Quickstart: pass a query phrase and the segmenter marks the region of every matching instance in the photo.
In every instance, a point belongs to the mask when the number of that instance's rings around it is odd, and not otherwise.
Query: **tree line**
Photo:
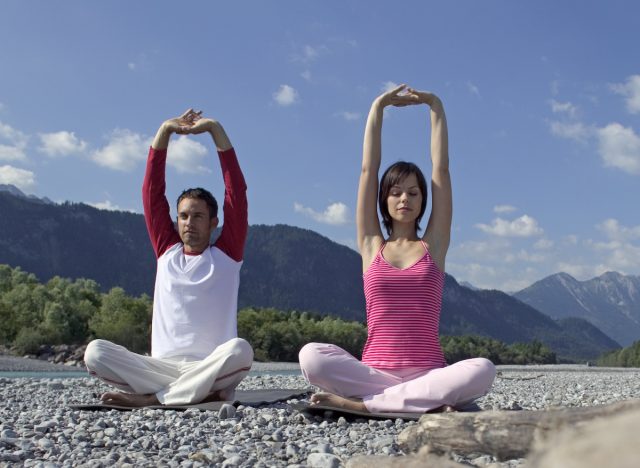
[[[617,350],[606,353],[597,360],[597,366],[616,367],[640,367],[640,341],[636,341],[630,346]]]
[[[86,279],[71,280],[55,277],[42,285],[34,275],[6,265],[0,265],[0,343],[20,354],[35,354],[41,345],[72,344],[84,344],[95,338],[107,339],[142,354],[149,351],[152,308],[152,299],[144,294],[136,297],[126,294],[122,288],[116,287],[103,294],[95,281]],[[247,307],[238,312],[238,335],[253,345],[256,360],[296,362],[300,348],[308,342],[326,342],[336,344],[359,358],[367,337],[366,324],[329,316],[323,316],[297,311],[281,311],[271,308]],[[491,338],[467,335],[463,336],[441,336],[441,343],[448,363],[474,357],[486,357],[496,364],[556,363],[556,355],[541,342],[507,344]]]

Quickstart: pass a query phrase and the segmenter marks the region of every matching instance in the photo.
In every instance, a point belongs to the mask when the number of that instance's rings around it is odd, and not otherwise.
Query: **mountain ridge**
[[[0,261],[35,274],[43,282],[54,276],[94,279],[105,290],[121,285],[129,294],[152,294],[155,275],[155,261],[142,215],[128,212],[102,210],[80,203],[47,204],[19,197],[0,191],[0,216],[13,222],[0,224]],[[360,256],[354,251],[311,230],[283,225],[251,225],[248,233],[239,291],[239,307],[271,307],[282,310],[296,310],[336,316],[351,320],[365,321],[365,311]],[[483,290],[476,291],[459,285],[453,277],[446,275],[441,322],[441,334],[474,334],[492,337],[508,343],[536,339],[547,344],[563,359],[593,359],[603,352],[619,348],[618,344],[586,322],[579,325],[589,332],[576,335],[575,329],[570,329],[515,298],[499,291]]]
[[[640,338],[640,276],[624,275],[618,272],[609,271],[591,279],[583,281],[578,280],[566,273],[562,272],[543,278],[527,288],[517,292],[513,296],[552,317],[559,319],[571,317],[578,317],[587,320],[624,346],[629,345]]]

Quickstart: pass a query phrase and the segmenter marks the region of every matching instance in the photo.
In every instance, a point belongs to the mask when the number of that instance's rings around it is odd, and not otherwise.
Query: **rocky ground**
[[[311,417],[295,412],[286,402],[263,407],[239,407],[235,414],[190,410],[183,412],[144,409],[127,412],[92,412],[72,410],[68,404],[96,402],[99,394],[108,388],[93,378],[37,378],[3,377],[0,371],[0,466],[247,466],[303,466],[334,467],[343,466],[353,457],[359,455],[404,455],[397,443],[398,433],[417,423],[398,420],[375,420]],[[482,409],[541,410],[552,408],[601,405],[640,397],[640,369],[607,369],[579,366],[534,366],[528,367],[501,366],[491,393],[477,402]],[[250,376],[241,383],[240,389],[273,388],[302,388],[306,386],[301,376],[272,374],[264,371],[296,369],[296,364],[258,364],[258,374]],[[460,456],[452,453],[452,459],[469,466],[494,467],[521,466],[525,459],[498,462],[489,455]],[[0,370],[43,370],[42,362],[0,356]],[[55,366],[56,370],[70,370],[64,366]]]

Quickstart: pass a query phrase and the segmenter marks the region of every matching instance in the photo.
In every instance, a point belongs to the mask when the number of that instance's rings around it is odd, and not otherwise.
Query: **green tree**
[[[102,303],[98,311],[89,321],[89,328],[95,337],[105,339],[124,346],[130,350],[139,353],[149,352],[150,338],[150,325],[152,310],[152,303],[149,297],[144,294],[136,298],[126,295],[122,288],[112,288],[102,299]]]

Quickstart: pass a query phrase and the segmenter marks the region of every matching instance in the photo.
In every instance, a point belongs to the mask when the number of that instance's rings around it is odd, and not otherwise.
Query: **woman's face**
[[[415,174],[410,174],[404,179],[400,181],[392,187],[387,198],[387,206],[389,214],[394,222],[409,222],[414,223],[420,213],[423,196],[419,187],[417,178]]]

